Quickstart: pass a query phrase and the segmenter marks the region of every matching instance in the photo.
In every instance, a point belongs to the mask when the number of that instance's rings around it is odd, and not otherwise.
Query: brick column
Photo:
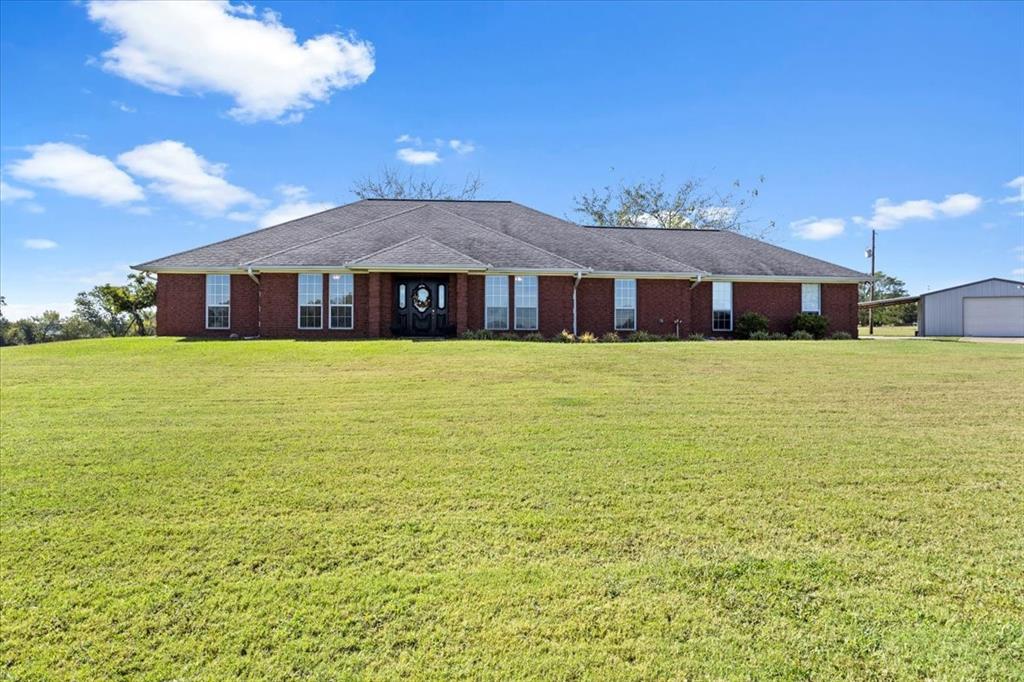
[[[464,273],[457,273],[456,278],[456,333],[462,335],[468,328],[468,276]]]
[[[369,280],[369,284],[367,314],[367,336],[370,338],[380,338],[381,306],[381,278],[380,273],[373,272],[368,274]]]

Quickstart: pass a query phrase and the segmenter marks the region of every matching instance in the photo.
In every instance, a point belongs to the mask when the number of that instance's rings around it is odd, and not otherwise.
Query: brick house
[[[444,336],[475,329],[556,335],[563,330],[599,333],[643,330],[657,334],[730,336],[737,318],[750,310],[768,316],[773,331],[787,331],[798,312],[813,312],[828,316],[831,330],[857,334],[857,286],[867,275],[727,231],[583,227],[509,201],[363,200],[133,267],[157,275],[157,332],[162,335],[309,338],[369,338],[399,336]]]

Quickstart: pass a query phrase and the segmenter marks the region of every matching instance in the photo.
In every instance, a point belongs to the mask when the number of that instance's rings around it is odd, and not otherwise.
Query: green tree
[[[155,305],[156,288],[154,283],[142,273],[132,273],[126,285],[118,285],[106,284],[98,286],[87,292],[80,292],[75,300],[75,313],[93,325],[104,330],[109,336],[124,336],[133,330],[136,335],[146,335],[151,325],[146,322],[152,318],[151,310]]]
[[[894,325],[908,325],[915,324],[917,320],[917,303],[906,303],[874,309],[874,324],[883,326]],[[909,295],[904,281],[880,271],[876,271],[875,290],[875,300],[880,300],[903,297]],[[870,301],[870,283],[861,283],[859,293],[859,301]],[[861,325],[868,325],[868,310],[860,309],[859,314],[859,321]]]
[[[632,183],[621,182],[617,187],[608,186],[590,191],[574,198],[574,211],[583,216],[588,223],[599,226],[647,227],[677,229],[718,229],[744,233],[762,238],[775,226],[773,221],[762,225],[745,214],[759,194],[758,186],[764,182],[764,177],[759,178],[758,185],[749,189],[743,189],[739,181],[734,181],[731,190],[723,194],[715,190],[706,188],[702,178],[691,178],[676,186],[667,186],[663,177],[656,180],[643,180]]]

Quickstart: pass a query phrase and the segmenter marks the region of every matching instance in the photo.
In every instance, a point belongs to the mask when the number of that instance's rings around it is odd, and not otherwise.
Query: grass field
[[[12,679],[442,678],[509,679],[848,678],[1020,679],[1024,669],[1024,347],[925,342],[732,342],[574,345],[491,342],[184,342],[153,338],[74,342],[0,350],[2,676]]]

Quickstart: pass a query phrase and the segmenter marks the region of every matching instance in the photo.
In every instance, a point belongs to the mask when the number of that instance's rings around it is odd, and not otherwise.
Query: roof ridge
[[[242,263],[242,265],[251,265],[259,261],[311,244],[363,227],[407,213],[423,208],[426,205],[420,205],[362,223],[304,242],[290,246],[284,249],[279,250]]]
[[[582,265],[562,255],[549,251],[527,241],[493,228],[479,222],[443,208],[439,209],[457,218],[470,223],[490,232],[512,239],[531,248],[541,252],[555,257],[577,266],[582,270],[592,270],[591,267]]]

